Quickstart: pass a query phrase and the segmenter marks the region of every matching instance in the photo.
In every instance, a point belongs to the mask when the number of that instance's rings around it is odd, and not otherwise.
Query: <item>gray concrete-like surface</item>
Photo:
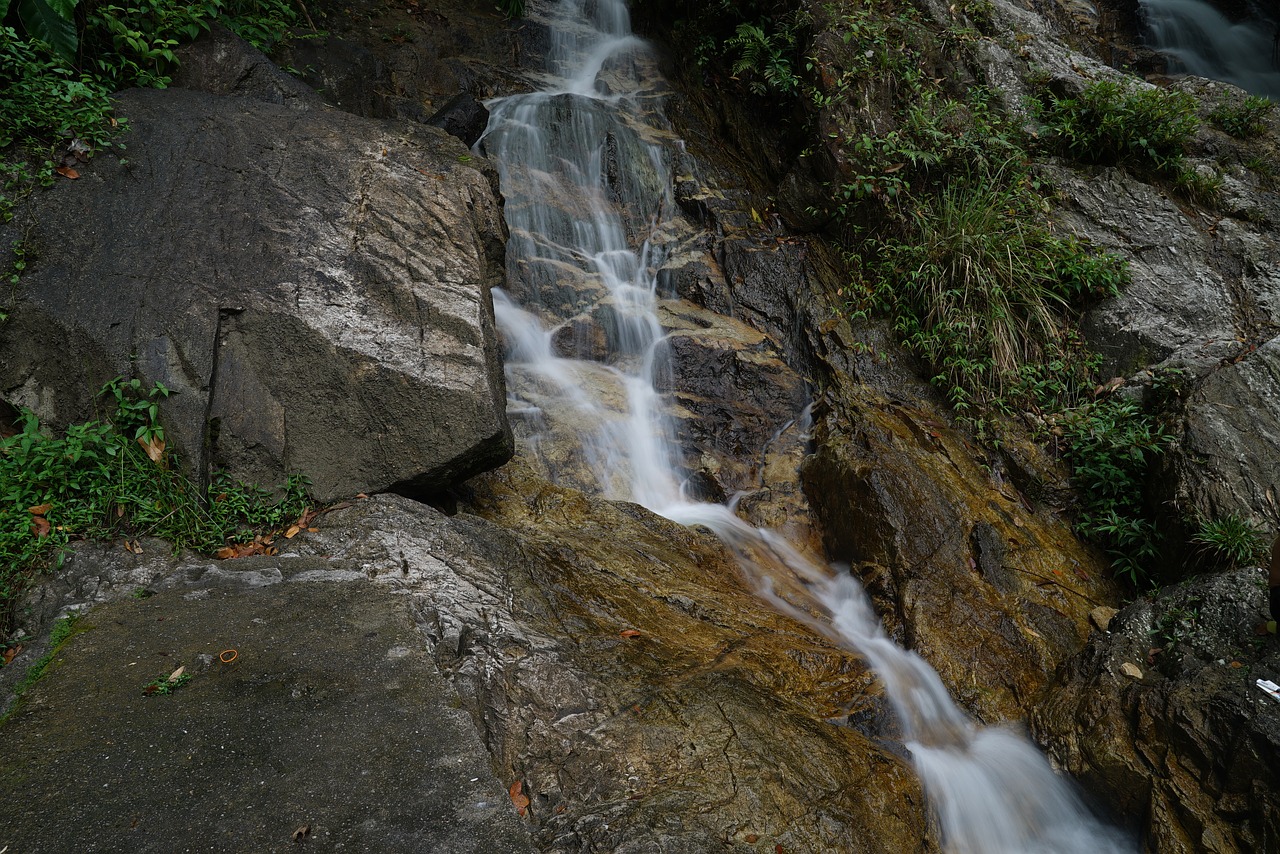
[[[58,651],[48,671],[0,730],[0,799],[0,847],[12,852],[198,852],[339,851],[504,854],[535,850],[502,785],[495,777],[470,720],[422,647],[405,599],[362,582],[308,583],[281,581],[258,587],[242,585],[167,589],[147,599],[116,602],[94,608],[76,624],[81,631]],[[144,694],[144,686],[184,665],[192,680],[169,695]],[[235,661],[224,665],[218,654],[234,649]]]

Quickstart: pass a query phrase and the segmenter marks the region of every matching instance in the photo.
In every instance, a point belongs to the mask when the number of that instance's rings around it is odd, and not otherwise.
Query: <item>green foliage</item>
[[[1151,633],[1156,642],[1160,644],[1163,660],[1169,659],[1180,646],[1191,641],[1199,627],[1201,599],[1192,595],[1182,604],[1169,606],[1159,617]]]
[[[1185,162],[1183,155],[1186,145],[1199,126],[1196,100],[1191,94],[1150,88],[1136,89],[1111,81],[1099,81],[1089,85],[1077,98],[1064,99],[1052,96],[1031,103],[1032,111],[1044,126],[1044,139],[1051,148],[1083,162],[1129,166],[1163,176],[1185,197],[1197,203],[1211,205],[1217,203],[1223,180],[1220,174],[1200,170]]]
[[[780,0],[711,0],[705,3],[686,3],[687,15],[673,24],[673,38],[678,48],[692,56],[699,67],[708,72],[727,72],[733,79],[744,81],[750,91],[759,95],[790,97],[799,93],[802,85],[798,72],[810,18],[797,3]]]
[[[1276,104],[1267,98],[1250,94],[1240,104],[1222,103],[1207,115],[1211,123],[1230,135],[1242,139],[1249,139],[1262,135],[1266,130],[1265,120],[1275,108]]]
[[[519,18],[524,16],[526,4],[524,0],[498,0],[497,4],[500,11],[508,18]]]
[[[166,87],[177,64],[176,47],[199,36],[216,18],[260,49],[271,50],[287,33],[298,17],[288,0],[127,0],[123,4],[90,0],[77,7],[77,0],[21,0],[0,10],[0,150],[16,144],[38,152],[70,140],[85,143],[90,150],[107,146],[123,124],[111,120],[110,93],[129,86]],[[14,163],[20,160],[8,151],[6,158]]]
[[[33,40],[41,42],[49,46],[57,56],[69,63],[73,63],[79,46],[74,17],[77,0],[55,0],[51,3],[44,0],[18,0],[17,7],[4,0],[4,10],[0,11],[0,19],[4,19],[9,11],[14,13],[8,16],[15,24],[20,24]]]
[[[1085,162],[1114,163],[1130,160],[1144,161],[1156,166],[1181,155],[1186,144],[1199,126],[1194,97],[1187,93],[1148,88],[1133,90],[1114,81],[1098,81],[1091,84],[1076,98],[1063,99],[1053,96],[1038,111],[1038,117],[1044,124],[1056,146],[1074,158]]]
[[[1229,569],[1239,566],[1259,565],[1269,555],[1270,543],[1266,534],[1249,520],[1237,514],[1229,514],[1215,519],[1200,519],[1197,523],[1197,530],[1190,541],[1198,547],[1201,558],[1218,568]]]
[[[191,548],[207,552],[251,538],[255,531],[282,526],[306,509],[305,478],[290,478],[278,500],[265,490],[236,483],[221,474],[203,491],[178,471],[163,448],[164,432],[158,420],[158,401],[170,393],[158,384],[147,391],[138,381],[116,380],[106,384],[101,395],[112,404],[112,419],[71,425],[60,439],[41,432],[36,416],[24,410],[19,433],[0,442],[0,614],[0,630],[7,629],[9,612],[32,571],[39,566],[59,563],[65,546],[73,539],[155,536],[171,540],[175,549]]]
[[[80,624],[78,614],[71,614],[57,620],[50,632],[49,649],[47,653],[29,666],[23,677],[13,688],[14,702],[0,719],[1,724],[16,711],[20,698],[42,678],[57,654],[71,638],[85,630],[85,627]]]
[[[800,88],[800,81],[793,68],[791,58],[796,46],[794,32],[788,29],[767,33],[757,24],[743,23],[738,26],[735,36],[726,42],[726,53],[735,57],[731,66],[733,74],[750,79],[749,88],[760,96],[770,92],[782,95],[792,95]]]
[[[142,688],[144,695],[169,695],[184,686],[191,681],[192,675],[188,673],[182,673],[175,677],[163,676],[155,679]]]
[[[1065,321],[1070,312],[1096,298],[1115,295],[1128,276],[1120,259],[1096,252],[1077,240],[1054,237],[1042,224],[1045,204],[1033,181],[1017,162],[1007,161],[991,172],[978,160],[978,166],[956,176],[934,193],[886,183],[886,195],[902,194],[902,227],[890,238],[880,240],[860,260],[870,304],[891,316],[900,339],[930,365],[934,382],[944,390],[957,413],[981,430],[985,413],[1015,406],[1040,408],[1066,390],[1065,384],[1085,384],[1080,368],[1089,360]],[[1050,390],[1055,378],[1043,374],[1047,365],[1057,365],[1062,388]]]
[[[108,3],[94,3],[89,6],[85,20],[84,51],[87,64],[94,68],[97,78],[113,90],[131,85],[162,88],[168,85],[171,73],[178,63],[174,50],[182,41],[190,41],[208,28],[223,4],[218,0],[206,0],[196,3],[179,3],[172,0],[134,0],[124,6]]]
[[[1144,493],[1149,467],[1170,445],[1172,438],[1153,416],[1133,401],[1117,397],[1108,397],[1066,412],[1059,420],[1065,447],[1064,455],[1071,466],[1074,483],[1083,495],[1082,511],[1076,527],[1081,533],[1096,540],[1112,558],[1115,572],[1135,583],[1151,574],[1151,565],[1158,553],[1159,535],[1145,508]]]
[[[67,62],[54,54],[43,44],[22,39],[11,27],[0,27],[0,150],[16,143],[32,143],[35,147],[46,146],[54,139],[71,138],[83,139],[96,147],[106,144],[113,132],[110,120],[109,88],[91,74],[78,72]],[[12,192],[13,166],[7,166],[6,197]]]

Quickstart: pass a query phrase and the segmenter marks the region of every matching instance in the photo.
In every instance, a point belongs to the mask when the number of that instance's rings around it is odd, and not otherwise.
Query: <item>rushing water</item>
[[[1264,18],[1260,13],[1246,20],[1235,22],[1228,19],[1206,0],[1140,0],[1148,44],[1168,59],[1170,70],[1229,82],[1253,93],[1280,101],[1280,20]]]
[[[1120,852],[1130,847],[1089,815],[1072,789],[1024,737],[1008,728],[980,728],[952,702],[936,672],[919,656],[891,642],[858,583],[849,572],[835,572],[800,553],[775,533],[750,526],[723,505],[686,501],[681,490],[671,432],[656,385],[668,357],[658,314],[657,269],[663,261],[673,216],[670,161],[677,142],[662,116],[663,82],[644,43],[631,35],[627,10],[621,0],[561,0],[554,8],[531,7],[531,14],[551,25],[553,48],[541,91],[495,100],[482,146],[500,168],[510,233],[507,273],[519,300],[504,292],[495,292],[496,316],[506,343],[511,415],[538,454],[542,437],[572,435],[581,457],[569,463],[548,447],[544,462],[576,484],[614,498],[636,501],[673,520],[710,527],[734,552],[763,599],[867,660],[882,681],[950,851],[976,854]],[[575,357],[557,356],[573,344]]]

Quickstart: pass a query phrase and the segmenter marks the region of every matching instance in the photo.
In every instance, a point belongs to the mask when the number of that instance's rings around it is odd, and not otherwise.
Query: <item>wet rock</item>
[[[1116,810],[1138,824],[1149,850],[1179,854],[1204,851],[1265,851],[1280,825],[1276,756],[1280,756],[1280,706],[1253,683],[1259,678],[1275,681],[1280,673],[1280,649],[1274,637],[1258,638],[1252,632],[1265,613],[1262,570],[1252,568],[1203,577],[1126,607],[1114,620],[1109,634],[1094,633],[1085,650],[1066,664],[1057,683],[1030,719],[1035,733],[1067,771],[1077,775]],[[1134,662],[1148,662],[1141,682],[1125,674],[1125,665],[1138,670]]]
[[[446,101],[426,122],[442,129],[461,140],[465,146],[471,147],[479,140],[487,125],[489,117],[488,110],[470,94],[463,92]]]
[[[1108,631],[1112,620],[1118,612],[1117,609],[1106,606],[1100,606],[1089,612],[1089,620],[1092,625],[1100,631],[1104,632]]]
[[[984,722],[1023,716],[1055,667],[1078,649],[1088,632],[1088,612],[1116,596],[1104,563],[1074,540],[1068,527],[1050,513],[1032,508],[1012,486],[994,481],[984,470],[987,458],[922,403],[888,400],[865,387],[849,386],[837,396],[833,388],[815,412],[814,437],[817,450],[804,466],[804,487],[832,559],[880,569],[867,586],[891,634],[929,660],[958,701]]]
[[[1050,173],[1061,185],[1068,205],[1063,225],[1100,248],[1116,252],[1128,259],[1132,282],[1117,299],[1108,300],[1093,310],[1086,320],[1089,340],[1109,358],[1111,372],[1124,375],[1140,367],[1169,360],[1202,370],[1238,350],[1232,291],[1215,258],[1222,249],[1206,231],[1207,224],[1196,214],[1182,210],[1167,195],[1115,168],[1080,172],[1053,169]]]
[[[210,583],[208,569],[184,564],[168,555],[168,566],[205,577],[205,587],[192,587],[180,576],[146,599],[123,598],[82,613],[71,639],[54,651],[53,664],[4,724],[6,750],[0,760],[0,795],[25,806],[5,818],[5,844],[25,850],[64,850],[72,838],[77,851],[167,850],[285,850],[293,843],[386,852],[448,851],[481,854],[524,854],[536,851],[470,721],[420,640],[406,598],[374,586],[361,574],[355,582],[308,583],[291,571],[308,560],[276,561],[274,584],[241,581],[237,562],[226,562],[219,581]],[[115,554],[83,552],[72,558],[78,572],[111,577]],[[164,694],[147,695],[143,687],[183,668],[190,681]],[[29,655],[0,673],[25,670]]]
[[[304,554],[327,554],[410,596],[440,664],[464,699],[504,778],[521,779],[543,851],[643,851],[704,852],[748,833],[787,850],[920,851],[925,834],[917,784],[902,760],[856,731],[826,722],[875,702],[874,680],[860,664],[759,603],[716,540],[654,516],[634,505],[609,503],[540,481],[518,462],[472,483],[460,513],[452,518],[392,496],[379,497],[331,515],[320,533],[293,541]]]
[[[161,405],[170,446],[198,472],[224,467],[237,477],[270,485],[299,470],[311,477],[319,499],[361,491],[438,489],[506,459],[512,451],[488,289],[502,280],[504,231],[486,163],[459,159],[466,149],[438,130],[374,123],[330,111],[299,112],[273,104],[174,89],[122,94],[117,111],[130,119],[128,162],[99,157],[86,177],[39,195],[21,216],[41,260],[23,277],[20,300],[0,334],[0,391],[9,403],[30,407],[55,426],[86,418],[95,411],[88,395],[117,373],[162,383],[175,393]]]
[[[301,110],[313,109],[321,104],[321,98],[308,86],[280,69],[263,54],[225,27],[215,23],[206,34],[178,51],[179,64],[172,83],[175,87],[200,91],[211,94],[244,97]]]
[[[1215,370],[1194,388],[1184,408],[1184,433],[1167,461],[1170,488],[1179,506],[1210,519],[1239,513],[1265,524],[1275,518],[1280,484],[1280,339],[1272,339],[1240,360]]]

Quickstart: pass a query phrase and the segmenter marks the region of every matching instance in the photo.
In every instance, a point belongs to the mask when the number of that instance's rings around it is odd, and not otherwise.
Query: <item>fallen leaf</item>
[[[215,557],[219,559],[231,559],[237,557],[235,550],[230,547],[224,547],[215,552]]]
[[[165,442],[153,436],[148,441],[141,437],[136,440],[143,449],[152,462],[159,463],[163,457],[165,446]]]
[[[179,667],[169,675],[166,681],[172,683],[182,676],[185,671],[185,665]]]
[[[366,494],[362,492],[363,493],[359,493],[354,497],[357,499],[366,499],[370,497]]]
[[[1243,667],[1242,663],[1238,661],[1231,661],[1229,666],[1236,669]]]
[[[292,841],[296,843],[304,841],[309,835],[311,831],[310,825],[303,825],[295,830],[291,835]]]
[[[33,516],[30,528],[32,535],[39,539],[48,535],[51,530],[51,524],[42,516]]]
[[[23,651],[25,645],[19,644],[18,645],[5,649],[3,653],[3,661],[6,666],[11,663],[14,658]]]
[[[745,837],[745,841],[749,844],[755,844],[759,838],[757,834],[747,834]]]
[[[52,503],[46,503],[28,508],[28,512],[33,515],[42,516],[46,515],[48,511],[52,509],[53,505]]]
[[[620,632],[621,637],[626,638],[633,638],[641,636],[641,632],[637,630],[632,629],[628,629]]]
[[[283,535],[287,539],[291,539],[299,533],[302,529],[297,525],[292,525],[287,529]]]
[[[519,815],[524,816],[530,803],[530,799],[523,793],[523,786],[522,781],[516,780],[509,788],[509,796]]]
[[[68,166],[58,166],[54,171],[63,176],[69,179],[76,179],[80,177],[78,171]]]
[[[143,549],[137,540],[125,540],[125,549],[134,554],[143,554]]]

